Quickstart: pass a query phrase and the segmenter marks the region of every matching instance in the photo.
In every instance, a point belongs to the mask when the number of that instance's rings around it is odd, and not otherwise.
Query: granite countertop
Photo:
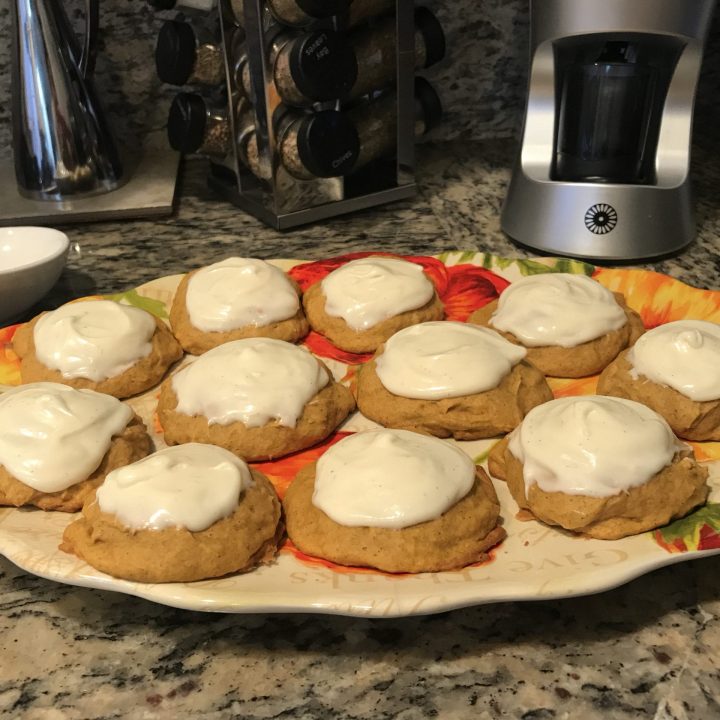
[[[264,718],[477,718],[579,718],[680,720],[720,718],[720,674],[715,666],[720,648],[720,556],[665,568],[601,595],[566,600],[480,606],[432,616],[382,620],[302,615],[217,615],[175,610],[132,597],[57,584],[27,574],[0,558],[0,716],[11,718]],[[166,220],[104,223],[68,228],[73,247],[67,270],[43,306],[50,307],[78,295],[120,291],[161,275],[177,273],[232,255],[316,258],[354,250],[384,249],[410,253],[431,253],[451,249],[475,249],[512,257],[527,254],[512,246],[500,232],[498,216],[513,150],[509,143],[431,146],[421,149],[420,193],[415,199],[280,235],[212,197],[203,184],[203,163],[191,160],[184,170],[177,216]],[[720,167],[709,147],[699,147],[696,177],[699,239],[679,257],[648,265],[696,286],[720,288],[720,204],[716,199]]]

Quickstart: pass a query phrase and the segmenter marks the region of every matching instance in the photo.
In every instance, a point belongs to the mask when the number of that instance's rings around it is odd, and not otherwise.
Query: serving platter
[[[26,508],[0,508],[0,553],[24,570],[58,582],[120,592],[174,607],[221,612],[312,612],[375,617],[390,617],[439,612],[470,605],[513,600],[531,600],[578,596],[609,589],[662,566],[720,553],[720,443],[693,443],[697,458],[709,465],[712,491],[708,504],[683,519],[661,529],[614,542],[577,537],[534,521],[516,519],[517,507],[503,483],[495,481],[508,538],[491,552],[486,562],[455,572],[394,575],[363,569],[341,567],[303,555],[287,541],[275,562],[247,574],[191,583],[145,584],[118,580],[97,571],[75,557],[59,551],[60,536],[73,515]],[[423,266],[445,304],[448,319],[465,321],[471,312],[496,298],[509,283],[525,275],[546,272],[587,273],[611,290],[622,292],[648,328],[677,319],[704,319],[720,323],[720,292],[696,289],[663,275],[642,270],[598,268],[575,260],[557,259],[516,260],[475,253],[448,252],[436,257],[407,257]],[[321,446],[276,461],[257,464],[282,495],[300,468],[317,458],[327,446],[348,433],[377,426],[357,412]],[[111,298],[143,308],[166,320],[180,275],[161,278]],[[304,344],[327,363],[336,377],[352,386],[357,366],[368,357],[343,352],[312,332]],[[322,261],[276,260],[271,262],[290,272],[303,289],[357,254]],[[15,327],[0,329],[0,386],[19,384],[19,365],[11,346]],[[157,388],[128,401],[146,422],[158,448],[165,446],[155,414]],[[595,391],[597,377],[574,380],[550,379],[555,396],[589,394]],[[479,463],[484,463],[496,439],[456,443]]]

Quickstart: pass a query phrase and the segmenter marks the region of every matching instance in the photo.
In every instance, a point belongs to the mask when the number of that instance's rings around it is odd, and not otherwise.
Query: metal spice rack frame
[[[225,59],[228,111],[231,135],[230,152],[223,161],[213,160],[207,182],[219,195],[274,228],[283,230],[410,197],[416,193],[415,172],[414,101],[413,86],[415,65],[413,0],[395,0],[397,132],[395,174],[391,184],[380,189],[367,188],[361,193],[348,192],[344,177],[303,181],[295,180],[281,171],[276,150],[276,139],[271,118],[279,102],[273,87],[272,70],[268,61],[272,39],[278,33],[278,27],[264,27],[264,0],[245,0],[240,6],[244,17],[236,19],[231,0],[219,0],[216,9]],[[244,30],[254,102],[255,129],[259,155],[273,167],[270,181],[259,181],[243,164],[238,153],[235,105],[238,95],[233,72],[235,61],[233,38],[239,21]],[[335,18],[326,26],[342,31],[342,18]],[[342,109],[339,101],[323,108]]]

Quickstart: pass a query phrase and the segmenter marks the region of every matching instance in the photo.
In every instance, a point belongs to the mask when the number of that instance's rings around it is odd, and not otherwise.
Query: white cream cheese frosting
[[[602,498],[618,494],[645,483],[672,461],[675,454],[687,447],[676,438],[666,421],[656,413],[640,403],[623,399],[601,396],[576,396],[557,399],[538,406],[529,412],[518,428],[510,435],[509,450],[522,463],[526,492],[535,484],[543,491]]]
[[[275,420],[282,426],[295,427],[306,403],[329,383],[329,375],[313,355],[303,348],[284,341],[264,338],[252,338],[225,343],[205,353],[192,363],[176,373],[171,381],[178,400],[177,411],[190,416],[205,416],[211,424],[225,425],[239,421],[249,427],[258,427]]]
[[[299,309],[299,297],[290,280],[282,270],[262,260],[249,258],[231,257],[198,270],[188,281],[186,296],[186,307],[192,325],[205,332],[222,332],[249,326],[265,326],[293,317]]]
[[[40,382],[20,386],[0,394],[0,463],[12,476],[38,491],[48,493],[58,492],[87,479],[98,467],[109,449],[113,436],[122,433],[134,415],[132,409],[113,397],[90,390],[78,390],[63,384]]]
[[[408,431],[383,429],[357,433],[347,437],[328,449],[318,461],[312,503],[336,522],[346,526],[362,526],[401,529],[438,518],[468,494],[474,483],[475,467],[471,459],[454,444]]]
[[[134,463],[112,471],[95,493],[100,510],[116,517],[122,524],[131,529],[162,530],[168,528],[185,528],[193,532],[205,530],[216,522],[230,515],[238,505],[242,491],[254,482],[246,464],[227,450],[208,444],[190,443],[164,449]]]
[[[151,352],[151,339],[157,326],[153,316],[141,309],[106,300],[91,300],[66,304],[42,316],[34,326],[34,342],[37,359],[47,367],[59,371],[66,378],[84,378],[97,382],[119,375]]]
[[[350,328],[356,331],[364,331],[391,317],[407,311],[417,309],[428,303],[434,295],[434,286],[424,273],[423,268],[418,264],[393,258],[371,256],[367,258],[351,261],[333,271],[320,282],[325,299],[325,312],[330,316],[342,318]]]
[[[438,399],[455,397],[484,392],[496,388],[501,381],[527,353],[525,349],[506,340],[495,331],[464,323],[448,322],[424,322],[399,331],[386,342],[383,353],[376,360],[377,375],[385,388],[395,395],[417,399]]]
[[[636,378],[641,375],[656,383],[669,386],[694,401],[712,401],[720,398],[720,325],[706,321],[696,320],[682,320],[661,325],[645,333],[630,350],[626,357],[632,368],[631,372]]]
[[[562,273],[545,273],[524,278],[513,283],[501,293],[496,310],[490,319],[490,324],[498,330],[511,333],[527,347],[551,346],[572,347],[591,341],[627,324],[627,316],[616,300],[612,292],[587,276]]]

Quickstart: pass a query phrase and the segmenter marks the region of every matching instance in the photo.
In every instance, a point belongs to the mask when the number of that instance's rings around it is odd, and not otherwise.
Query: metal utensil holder
[[[273,227],[282,230],[412,196],[416,191],[414,176],[414,101],[413,88],[415,53],[414,45],[413,0],[396,0],[396,79],[397,137],[394,167],[389,172],[357,182],[352,171],[343,177],[297,180],[284,169],[278,158],[278,138],[273,123],[280,101],[273,82],[273,69],[270,65],[271,43],[283,26],[272,21],[263,0],[247,0],[243,3],[219,0],[217,10],[226,67],[227,98],[231,140],[229,149],[224,159],[212,159],[208,181],[210,186],[229,201]],[[242,162],[238,150],[237,106],[242,100],[242,89],[237,87],[235,72],[237,37],[243,31],[252,90],[254,123],[259,164],[270,169],[266,180],[258,179]],[[342,31],[343,16],[337,16],[325,22],[325,27]],[[342,101],[317,104],[316,109],[344,109]],[[238,11],[242,13],[242,19],[235,16]]]

